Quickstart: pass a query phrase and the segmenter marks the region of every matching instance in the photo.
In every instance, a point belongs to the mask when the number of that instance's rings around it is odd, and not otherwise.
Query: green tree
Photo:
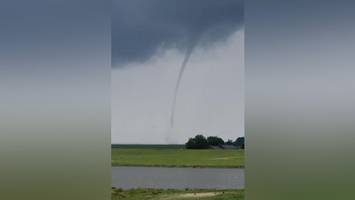
[[[225,144],[229,145],[233,145],[233,140],[230,139],[229,138]]]
[[[190,138],[188,141],[185,145],[187,149],[205,149],[209,148],[209,146],[206,138],[202,135],[197,135],[193,138]]]
[[[211,136],[207,138],[208,145],[215,146],[222,145],[224,144],[224,140],[222,138],[215,136]]]
[[[195,149],[196,147],[196,142],[194,138],[189,138],[188,142],[185,144],[186,148],[189,149]]]
[[[242,149],[244,149],[245,143],[245,138],[243,137],[239,137],[239,139],[238,137],[234,143],[234,145],[241,148]]]

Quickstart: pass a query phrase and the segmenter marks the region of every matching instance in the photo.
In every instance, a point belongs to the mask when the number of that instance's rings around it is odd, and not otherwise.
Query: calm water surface
[[[188,188],[201,189],[240,189],[244,188],[244,169],[225,169],[203,168],[174,168],[152,167],[112,167],[112,186],[114,187],[128,189],[137,188],[141,188],[182,189]]]

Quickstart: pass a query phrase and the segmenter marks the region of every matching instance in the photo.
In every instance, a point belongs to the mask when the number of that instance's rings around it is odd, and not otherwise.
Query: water
[[[244,188],[244,169],[225,169],[203,168],[174,168],[152,167],[112,167],[112,187],[127,189],[138,188],[184,189],[187,188],[194,189],[240,189]]]

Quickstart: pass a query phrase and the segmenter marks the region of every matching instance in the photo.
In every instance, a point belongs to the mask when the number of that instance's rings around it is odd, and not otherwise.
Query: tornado
[[[170,128],[172,128],[174,127],[175,115],[176,102],[178,93],[182,78],[188,62],[195,47],[197,43],[197,41],[191,43],[188,47],[185,54],[184,59],[181,65],[176,83],[174,91],[174,93],[171,110],[170,121]]]

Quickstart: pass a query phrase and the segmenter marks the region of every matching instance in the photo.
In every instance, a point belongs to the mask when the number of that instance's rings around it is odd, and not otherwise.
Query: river
[[[138,188],[184,189],[187,188],[194,189],[240,189],[244,188],[244,169],[199,168],[175,168],[153,167],[120,167],[112,167],[112,187],[127,189]]]

